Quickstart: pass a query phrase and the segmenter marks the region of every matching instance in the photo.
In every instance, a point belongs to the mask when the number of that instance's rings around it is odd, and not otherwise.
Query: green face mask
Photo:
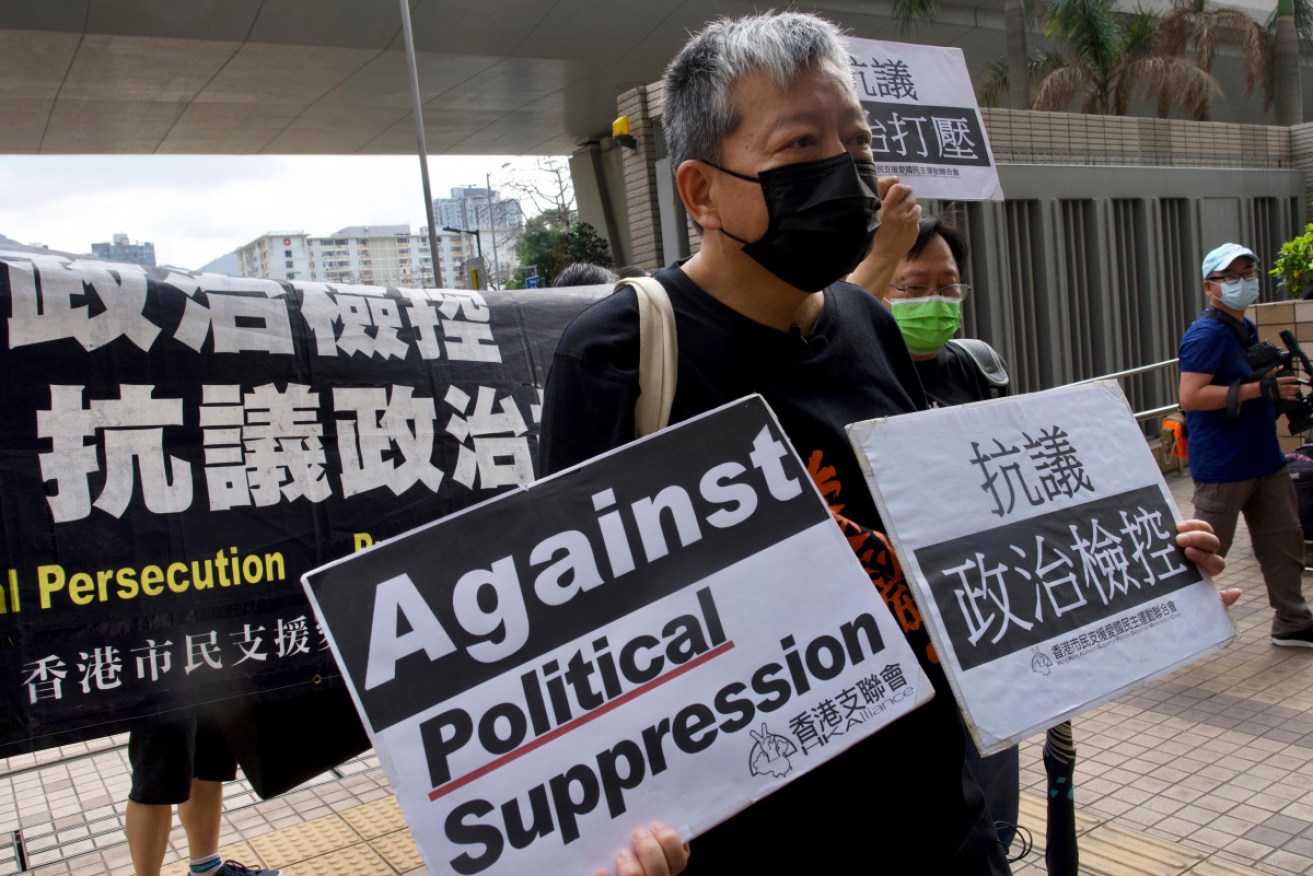
[[[937,353],[958,330],[961,325],[962,315],[960,302],[947,300],[939,296],[930,296],[921,298],[895,299],[890,302],[890,309],[902,333],[908,348],[913,354],[926,355]]]

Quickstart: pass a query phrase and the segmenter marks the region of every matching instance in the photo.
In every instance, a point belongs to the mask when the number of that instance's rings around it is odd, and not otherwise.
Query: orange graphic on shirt
[[[842,492],[842,483],[837,479],[835,467],[823,465],[823,452],[818,450],[811,454],[807,463],[808,472],[830,508],[831,513],[869,577],[904,632],[919,631],[922,627],[922,618],[893,549],[882,534],[849,519],[841,513],[845,506],[838,501]],[[932,644],[927,643],[924,650],[930,663],[939,663]]]
[[[833,512],[838,513],[842,511],[843,505],[836,503],[843,486],[836,478],[837,471],[835,467],[822,465],[823,452],[818,450],[813,452],[810,456],[807,463],[807,470],[813,481]]]

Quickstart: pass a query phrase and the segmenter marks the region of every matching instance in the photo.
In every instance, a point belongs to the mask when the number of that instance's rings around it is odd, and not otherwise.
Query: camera
[[[1313,365],[1289,330],[1282,330],[1280,336],[1286,348],[1282,350],[1267,340],[1260,341],[1247,349],[1245,354],[1246,362],[1256,374],[1255,379],[1266,376],[1270,370],[1276,377],[1293,375],[1301,378],[1301,384],[1306,386],[1313,375]],[[1294,399],[1273,399],[1273,404],[1278,413],[1286,416],[1290,435],[1299,435],[1313,429],[1313,399],[1302,395]]]

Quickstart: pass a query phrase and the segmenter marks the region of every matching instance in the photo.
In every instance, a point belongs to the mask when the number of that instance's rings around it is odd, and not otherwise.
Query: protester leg
[[[179,818],[186,832],[188,843],[189,857],[192,861],[213,856],[218,852],[221,826],[222,802],[222,782],[193,779],[191,795],[187,802],[178,806]]]
[[[136,876],[159,876],[163,859],[166,852],[172,821],[172,806],[143,804],[128,800],[125,816],[125,833]]]
[[[129,738],[128,753],[132,771],[132,782],[125,817],[125,830],[136,876],[158,876],[168,846],[173,806],[183,804],[190,792],[195,739],[195,721],[183,720],[156,724],[149,724],[133,729]]]
[[[1278,472],[1255,481],[1255,487],[1243,510],[1255,555],[1259,563],[1274,613],[1271,636],[1282,638],[1313,628],[1313,617],[1302,591],[1304,540],[1298,513],[1297,497],[1287,469],[1283,468]]]
[[[213,716],[206,714],[196,719],[195,746],[190,799],[185,806],[179,806],[179,816],[187,832],[190,858],[195,872],[205,872],[220,866],[218,855],[222,818],[223,783],[236,778],[236,758]]]

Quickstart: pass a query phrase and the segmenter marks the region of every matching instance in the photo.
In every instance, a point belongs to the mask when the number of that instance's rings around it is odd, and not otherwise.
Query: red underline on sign
[[[732,639],[669,672],[650,681],[557,728],[461,777],[429,792],[428,797],[432,802],[474,781],[558,738],[596,719],[630,701],[731,650],[735,645]]]

